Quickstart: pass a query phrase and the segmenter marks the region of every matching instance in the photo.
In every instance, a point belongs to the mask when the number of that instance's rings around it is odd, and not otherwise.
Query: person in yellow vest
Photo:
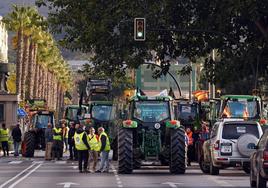
[[[78,162],[79,172],[82,173],[82,165],[83,165],[83,169],[85,173],[89,172],[88,169],[88,163],[89,153],[90,147],[88,137],[86,133],[83,129],[81,125],[79,125],[74,135],[75,148],[76,148],[78,156]],[[82,164],[83,162],[84,164]]]
[[[110,147],[110,143],[108,135],[105,132],[104,128],[103,127],[99,127],[101,128],[98,128],[98,132],[100,140],[100,145],[101,161],[100,166],[98,170],[95,172],[101,173],[99,172],[104,172],[108,173],[109,171],[109,153],[111,148]]]
[[[4,155],[2,156],[6,157],[4,156],[9,156],[9,148],[8,144],[9,136],[9,131],[6,127],[5,123],[2,124],[2,129],[0,129],[0,139]]]
[[[68,148],[68,135],[69,129],[67,125],[66,127],[66,125],[63,121],[62,125],[63,135],[64,149],[65,147],[64,153],[67,152]]]
[[[89,159],[89,165],[91,160],[93,161],[92,173],[96,171],[96,167],[98,160],[99,142],[98,139],[98,135],[95,134],[95,129],[92,127],[89,128],[89,133],[88,135],[90,148],[89,155],[90,156]],[[90,169],[90,164],[89,167]]]
[[[52,151],[53,149],[52,155],[52,159],[54,160],[56,156],[58,160],[61,160],[61,155],[63,144],[63,134],[62,129],[60,125],[57,125],[57,126],[53,128],[53,142]]]

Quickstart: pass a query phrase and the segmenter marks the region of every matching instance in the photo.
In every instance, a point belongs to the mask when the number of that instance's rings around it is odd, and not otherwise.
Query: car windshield
[[[234,124],[226,124],[223,126],[223,130],[222,137],[224,139],[237,139],[243,134],[248,133],[253,135],[259,138],[259,133],[257,124],[238,124],[232,123]]]
[[[178,107],[178,118],[179,120],[193,122],[197,115],[197,107],[196,105],[186,104],[179,104]]]
[[[257,101],[253,101],[241,100],[237,101],[232,100],[228,100],[223,110],[223,115],[230,118],[241,118],[246,117],[253,118],[257,116],[258,114],[258,105]]]
[[[159,122],[164,120],[170,117],[169,106],[168,102],[160,101],[138,101],[140,102],[135,102],[135,107],[133,116],[137,119],[144,122]]]
[[[73,120],[73,121],[77,120],[77,114],[79,110],[79,108],[71,108],[71,107],[67,109],[67,117],[69,120]],[[82,112],[81,115],[83,118],[83,116],[86,112],[86,108],[82,108]]]
[[[111,105],[94,105],[92,108],[92,117],[98,120],[103,121],[109,121],[111,119],[111,115],[112,107]]]
[[[53,119],[51,115],[43,115],[43,114],[41,115],[39,114],[35,116],[36,120],[35,123],[36,121],[36,128],[47,128],[47,124],[49,123],[53,124]]]

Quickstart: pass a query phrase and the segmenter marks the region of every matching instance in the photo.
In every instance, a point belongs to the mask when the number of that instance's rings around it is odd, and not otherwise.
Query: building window
[[[0,104],[0,121],[4,121],[4,104]]]

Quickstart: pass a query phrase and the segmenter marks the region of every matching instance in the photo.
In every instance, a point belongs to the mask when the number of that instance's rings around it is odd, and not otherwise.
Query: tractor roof
[[[260,100],[260,97],[251,95],[223,95],[225,96],[221,96],[221,98],[222,100],[227,99],[256,99]]]
[[[114,103],[111,101],[91,101],[90,100],[89,105],[111,105]]]
[[[70,108],[79,108],[79,105],[71,104],[73,105],[68,105],[65,107]],[[82,107],[86,107],[88,106],[82,105]]]
[[[173,100],[173,98],[169,96],[156,96],[150,97],[152,96],[139,95],[135,95],[131,97],[130,100],[131,101],[152,101],[150,100],[155,101],[155,100],[158,101],[169,101]]]

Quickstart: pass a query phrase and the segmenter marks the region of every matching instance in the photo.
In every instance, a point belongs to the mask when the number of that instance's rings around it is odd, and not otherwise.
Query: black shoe
[[[81,170],[79,170],[79,173],[83,173],[83,171]]]
[[[96,173],[101,173],[102,171],[101,170],[97,170],[97,171],[94,172]]]

